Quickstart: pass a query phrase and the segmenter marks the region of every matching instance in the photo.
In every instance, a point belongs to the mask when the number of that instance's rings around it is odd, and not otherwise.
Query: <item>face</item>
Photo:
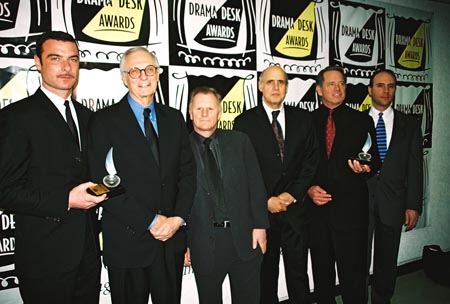
[[[283,71],[279,66],[273,66],[266,69],[263,74],[261,79],[258,83],[258,89],[262,92],[263,96],[263,101],[271,108],[275,109],[279,109],[286,95],[288,89],[288,85],[285,73]]]
[[[147,52],[138,50],[130,54],[124,59],[123,66],[123,71],[127,71],[122,73],[122,80],[124,84],[128,87],[131,97],[137,102],[144,106],[150,105],[153,99],[155,93],[157,89],[157,84],[159,80],[159,69],[157,69],[155,74],[151,76],[147,76],[142,70],[139,77],[135,79],[131,78],[127,72],[132,68],[145,69],[148,65],[152,65],[156,66],[156,63],[153,57],[149,54]]]
[[[38,56],[34,55],[35,64],[42,77],[42,85],[51,92],[65,99],[70,95],[72,89],[78,80],[79,72],[79,56],[77,46],[72,42],[49,39],[42,44],[42,61]]]
[[[346,95],[346,85],[344,80],[344,76],[338,71],[328,71],[323,74],[324,81],[323,81],[322,86],[317,86],[316,89],[317,93],[322,97],[322,102],[327,108],[332,109],[336,108],[344,102]]]
[[[197,93],[193,98],[191,102],[189,111],[190,117],[193,123],[194,131],[201,135],[205,137],[209,137],[217,128],[217,124],[221,116],[221,110],[217,98],[211,93],[206,94],[202,93]]]
[[[373,80],[373,86],[368,88],[368,92],[372,99],[372,104],[374,108],[380,111],[386,110],[390,105],[394,99],[395,95],[396,87],[396,82],[394,77],[388,73],[384,72],[381,72],[375,76]]]

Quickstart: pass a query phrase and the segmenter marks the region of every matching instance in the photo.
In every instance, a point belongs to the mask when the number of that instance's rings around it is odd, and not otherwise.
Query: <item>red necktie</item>
[[[336,129],[335,128],[335,124],[332,115],[333,109],[329,109],[329,113],[326,126],[325,139],[326,137],[326,149],[328,158],[330,158],[330,155],[335,136]]]

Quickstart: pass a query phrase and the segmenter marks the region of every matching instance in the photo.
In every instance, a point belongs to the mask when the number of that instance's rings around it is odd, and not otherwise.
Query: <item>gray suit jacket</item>
[[[386,156],[381,168],[380,174],[372,177],[368,181],[370,197],[370,204],[371,210],[375,210],[383,223],[387,225],[401,225],[404,221],[404,215],[405,209],[410,209],[417,210],[420,214],[422,210],[423,192],[423,167],[422,136],[419,122],[412,117],[406,115],[394,109],[394,121],[392,137]]]
[[[248,260],[255,256],[260,249],[252,249],[252,230],[256,228],[265,228],[269,226],[267,213],[266,192],[254,149],[249,139],[245,134],[234,131],[227,131],[218,129],[215,136],[219,142],[220,156],[220,164],[224,189],[225,203],[230,221],[234,245],[241,259]],[[188,233],[189,244],[192,264],[197,273],[207,273],[212,270],[214,261],[213,256],[215,245],[213,219],[213,203],[210,198],[203,167],[202,153],[195,141],[198,140],[198,135],[193,132],[190,137],[197,165],[197,189],[193,206],[191,210]]]

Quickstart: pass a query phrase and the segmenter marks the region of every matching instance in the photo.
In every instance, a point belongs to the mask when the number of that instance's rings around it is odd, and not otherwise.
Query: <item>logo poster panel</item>
[[[171,10],[170,23],[170,63],[174,65],[186,65],[190,66],[244,69],[256,69],[256,63],[255,4],[255,0],[171,0],[169,5]]]
[[[386,16],[387,28],[386,42],[387,46],[386,57],[386,67],[395,71],[399,81],[429,83],[432,81],[432,56],[431,33],[431,14],[426,12],[409,9],[404,9],[400,10],[396,7],[388,7]]]
[[[373,70],[384,67],[385,63],[385,14],[383,8],[342,1],[330,1],[330,21],[331,25],[330,38],[330,64],[343,66],[348,76],[354,77],[369,78]]]
[[[258,70],[262,71],[267,67],[274,64],[279,64],[289,73],[310,74],[315,75],[323,68],[328,65],[328,38],[327,33],[329,32],[328,23],[328,5],[326,1],[312,1],[282,2],[274,0],[263,0],[257,2],[257,21],[258,41]]]
[[[189,127],[192,127],[188,112],[189,104],[189,95],[194,88],[201,86],[206,86],[215,88],[222,97],[222,115],[219,124],[219,128],[226,129],[232,129],[234,118],[247,109],[256,106],[257,102],[257,93],[256,72],[252,71],[236,70],[223,70],[189,67],[171,66],[169,70],[170,74],[169,76],[171,85],[169,89],[171,98],[169,105],[180,110],[185,115]]]

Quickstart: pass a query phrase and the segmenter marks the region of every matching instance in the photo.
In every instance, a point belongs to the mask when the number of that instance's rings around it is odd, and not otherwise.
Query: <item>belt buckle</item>
[[[223,223],[223,227],[226,228],[230,227],[230,221],[224,221]]]

